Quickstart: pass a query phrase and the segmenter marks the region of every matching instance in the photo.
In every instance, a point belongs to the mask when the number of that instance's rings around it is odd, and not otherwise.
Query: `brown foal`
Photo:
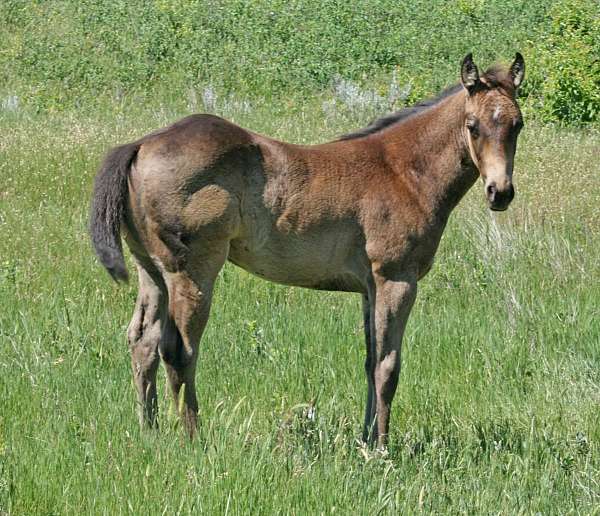
[[[285,143],[248,131],[214,115],[195,115],[109,152],[96,178],[92,204],[91,237],[99,259],[117,281],[128,279],[120,240],[121,230],[136,262],[140,291],[128,332],[141,423],[155,427],[157,410],[156,376],[159,357],[163,359],[175,400],[183,389],[182,419],[191,437],[195,433],[198,407],[195,389],[195,372],[200,338],[207,322],[215,280],[226,260],[270,281],[309,288],[355,292],[363,295],[368,390],[364,426],[364,440],[385,447],[389,429],[390,411],[400,372],[402,335],[417,292],[417,283],[429,270],[451,210],[481,175],[490,209],[506,210],[514,195],[512,183],[513,161],[522,118],[515,96],[524,75],[524,60],[519,53],[508,70],[494,68],[480,75],[470,53],[462,62],[461,83],[435,98],[381,119],[361,130],[324,145],[302,146]]]

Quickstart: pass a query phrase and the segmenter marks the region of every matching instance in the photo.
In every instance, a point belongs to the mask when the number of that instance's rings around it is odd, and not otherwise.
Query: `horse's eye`
[[[473,119],[469,119],[466,124],[469,131],[470,131],[471,135],[473,138],[477,138],[479,136],[479,132],[478,121]]]
[[[524,125],[523,121],[519,119],[514,124],[514,130],[515,130],[517,134],[521,131],[524,126]]]

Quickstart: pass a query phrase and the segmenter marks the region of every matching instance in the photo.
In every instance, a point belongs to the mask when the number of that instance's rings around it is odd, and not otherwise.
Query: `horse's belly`
[[[348,254],[348,249],[344,249],[325,243],[313,244],[309,241],[291,239],[284,242],[275,241],[262,243],[258,245],[250,240],[232,240],[228,259],[236,265],[262,278],[278,283],[309,288],[325,290],[354,291],[362,291],[362,283]]]

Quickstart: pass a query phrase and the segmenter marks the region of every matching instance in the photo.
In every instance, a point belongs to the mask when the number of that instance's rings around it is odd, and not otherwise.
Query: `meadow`
[[[198,55],[185,31],[202,29],[212,43],[239,41],[244,2],[231,2],[231,19],[216,8],[212,24],[188,26],[174,14],[187,0],[151,3],[164,17],[145,17],[142,28],[161,22],[182,32],[180,47],[138,47],[159,61],[138,60],[128,76],[124,54],[110,60],[111,48],[128,48],[126,35],[106,29],[120,12],[89,1],[78,11],[72,2],[40,3],[10,0],[0,8],[8,50],[0,54],[0,391],[0,514],[404,514],[421,513],[600,514],[600,176],[598,166],[600,140],[594,103],[561,119],[548,100],[524,89],[525,124],[515,162],[516,199],[506,213],[490,213],[478,182],[452,215],[431,273],[422,281],[404,341],[402,372],[393,411],[389,453],[375,453],[359,443],[366,391],[360,299],[357,295],[304,290],[265,283],[228,263],[218,280],[211,318],[202,341],[197,380],[200,406],[199,437],[190,444],[180,426],[160,369],[159,432],[139,430],[125,334],[136,296],[135,274],[129,285],[115,286],[93,255],[86,230],[92,179],[105,150],[193,112],[214,112],[255,131],[298,143],[321,143],[369,122],[374,115],[432,93],[457,78],[458,63],[471,44],[456,38],[463,20],[474,20],[466,38],[483,43],[494,19],[507,19],[515,2],[458,2],[443,35],[414,52],[433,57],[410,70],[407,51],[386,54],[400,38],[393,33],[381,44],[380,62],[369,62],[366,49],[350,46],[370,34],[391,2],[376,0],[377,9],[362,17],[332,1],[322,3],[328,13],[341,9],[336,25],[362,28],[351,37],[338,30],[314,47],[319,12],[307,16],[298,37],[264,29],[290,27],[295,12],[307,13],[307,3],[298,1],[277,24],[267,16],[252,19],[258,30],[246,38],[247,61],[223,43],[210,58],[203,54],[208,76],[202,77],[172,63]],[[546,2],[522,4],[515,25],[481,47],[484,65],[496,57],[512,58],[516,36],[524,46],[545,30]],[[261,59],[274,37],[297,44],[298,63],[287,53]],[[413,11],[401,13],[415,39],[428,20],[419,1]],[[47,14],[44,9],[56,10],[41,43],[28,45],[28,31]],[[77,68],[73,56],[100,38],[103,45]],[[76,14],[104,29],[77,33]],[[171,73],[163,83],[147,72]],[[260,12],[261,3],[248,1],[250,12]],[[127,2],[114,2],[125,13]],[[338,39],[351,47],[334,47]]]

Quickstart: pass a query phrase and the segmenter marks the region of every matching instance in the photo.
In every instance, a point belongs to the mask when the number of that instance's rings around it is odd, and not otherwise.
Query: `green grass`
[[[198,440],[188,444],[170,406],[162,369],[160,385],[160,432],[139,431],[125,333],[137,286],[116,287],[93,258],[85,229],[92,178],[103,153],[109,146],[129,140],[184,114],[184,104],[169,108],[109,109],[102,114],[66,112],[54,117],[4,113],[0,124],[0,514],[173,514],[177,513],[392,514],[421,512],[454,513],[597,513],[600,502],[600,234],[600,179],[597,164],[600,135],[529,125],[521,137],[515,175],[517,196],[508,213],[493,215],[486,209],[479,182],[451,219],[432,271],[422,283],[405,338],[403,368],[393,413],[389,456],[376,455],[358,446],[366,389],[359,296],[280,287],[257,279],[232,266],[226,266],[218,282],[212,316],[202,342],[198,376],[201,422]],[[246,113],[223,107],[224,114],[249,128],[296,142],[320,142],[366,122],[367,114],[324,115],[317,103],[272,106],[266,101]]]

